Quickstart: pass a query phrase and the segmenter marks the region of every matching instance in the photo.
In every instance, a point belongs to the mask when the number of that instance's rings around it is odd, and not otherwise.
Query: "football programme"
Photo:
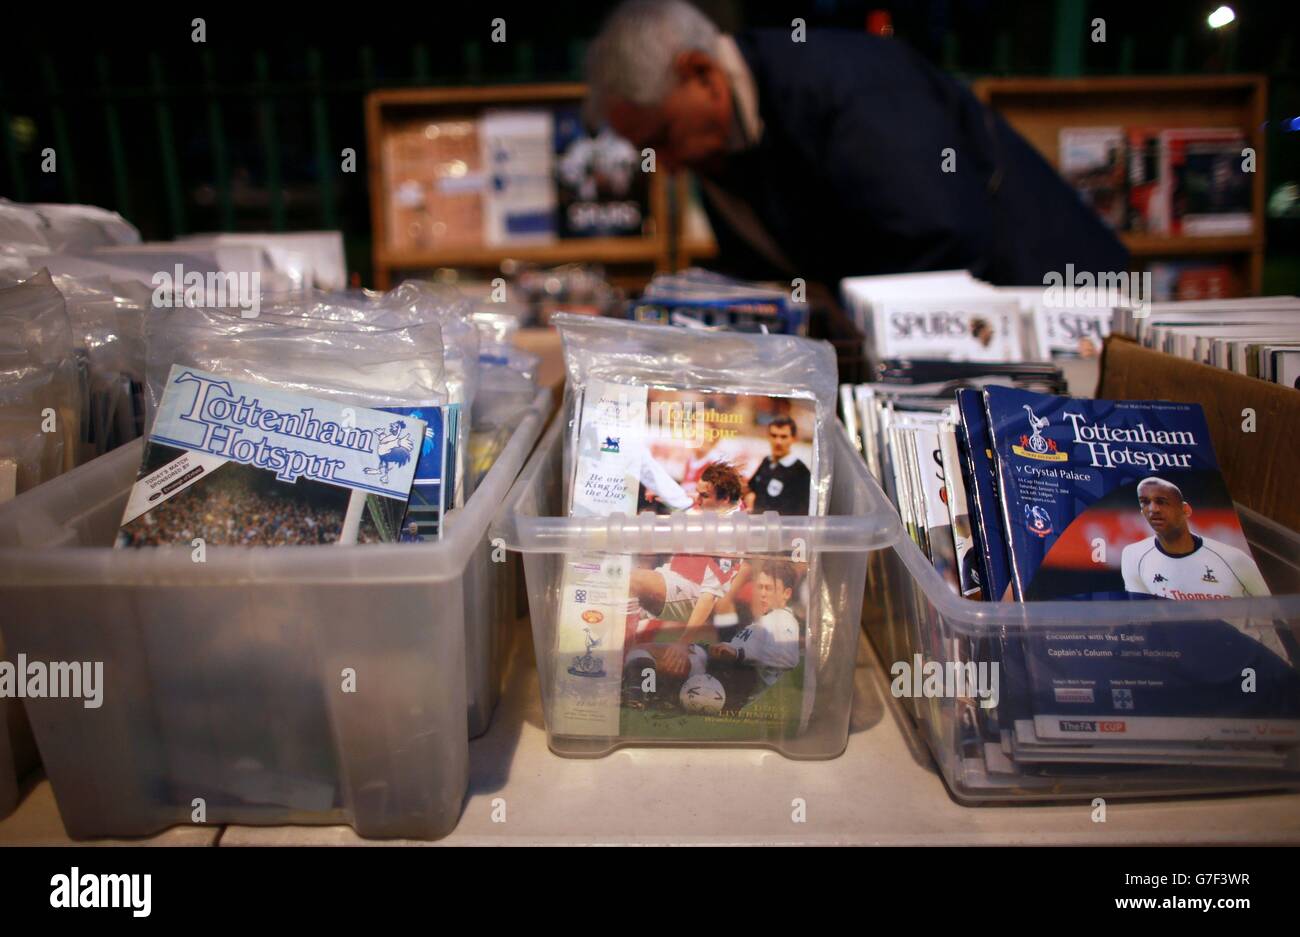
[[[808,606],[808,565],[777,556],[677,554],[614,556],[596,554],[568,557],[561,595],[559,647],[556,660],[557,722],[564,734],[631,738],[745,740],[782,737],[798,730],[806,710],[804,660]],[[814,404],[808,399],[631,386],[594,381],[586,388],[578,430],[570,512],[575,515],[808,513],[812,502]]]

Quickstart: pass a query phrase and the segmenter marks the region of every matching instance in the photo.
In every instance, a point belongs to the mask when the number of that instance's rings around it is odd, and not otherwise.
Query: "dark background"
[[[5,12],[6,54],[0,61],[0,195],[20,201],[80,201],[119,210],[150,240],[203,231],[340,228],[346,233],[349,268],[369,284],[369,212],[362,100],[369,90],[386,87],[579,80],[585,45],[613,4],[580,2],[516,4],[495,2],[412,6],[307,4],[284,8],[231,4],[159,8],[116,6],[87,11],[54,4]],[[1219,3],[1169,0],[848,0],[772,3],[698,2],[724,28],[788,25],[798,15],[809,25],[863,29],[870,10],[889,10],[896,34],[935,62],[962,76],[1264,73],[1270,82],[1265,195],[1300,179],[1300,75],[1295,60],[1300,4],[1236,0],[1237,21],[1225,30],[1209,30],[1204,17]],[[1300,292],[1300,220],[1269,218],[1265,292]],[[58,173],[40,172],[40,152],[49,145],[58,153]],[[357,150],[357,172],[338,172],[343,147]],[[493,16],[507,21],[507,43],[490,42]],[[206,19],[207,43],[191,42],[192,18]],[[1106,20],[1106,43],[1088,41],[1096,16]]]

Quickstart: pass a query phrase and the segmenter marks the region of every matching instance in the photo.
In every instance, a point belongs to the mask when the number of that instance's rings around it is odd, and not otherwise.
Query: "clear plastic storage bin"
[[[35,749],[28,724],[20,700],[0,697],[0,820],[11,813],[18,803],[23,779],[36,765]],[[3,643],[0,641],[0,659],[3,655]]]
[[[103,662],[103,705],[86,709],[82,699],[27,699],[26,708],[66,829],[73,838],[147,834],[200,817],[208,824],[347,824],[366,837],[437,838],[457,823],[468,781],[468,714],[486,721],[497,691],[494,635],[514,606],[507,563],[493,562],[487,527],[542,429],[551,401],[545,390],[522,415],[511,439],[464,508],[449,514],[441,543],[209,548],[205,562],[193,562],[189,547],[115,551],[111,546],[141,455],[139,440],[47,483],[0,508],[0,626],[9,660]]]
[[[1174,622],[1190,628],[1215,620],[1300,624],[1300,536],[1239,505],[1242,524],[1262,573],[1277,593],[1270,597],[1206,601],[976,602],[954,595],[915,543],[901,534],[893,548],[873,554],[868,574],[868,592],[863,621],[887,673],[896,661],[912,661],[914,653],[943,664],[954,661],[954,639],[994,639],[1001,635],[1024,635],[1036,629],[1093,630]],[[1284,768],[1093,764],[1058,764],[1021,776],[986,771],[982,759],[962,756],[958,701],[948,698],[920,699],[900,699],[933,756],[955,800],[970,805],[1000,801],[1055,800],[1225,793],[1264,790],[1300,789],[1300,770]]]
[[[7,699],[0,699],[0,820],[10,814],[18,802],[19,784],[19,773],[11,739],[11,733],[8,723],[11,712],[19,709],[19,704],[15,701]]]
[[[516,482],[493,529],[511,550],[522,552],[539,677],[550,748],[564,756],[601,756],[626,745],[683,744],[772,748],[790,758],[821,759],[837,757],[846,747],[853,690],[853,675],[868,554],[896,537],[897,519],[840,426],[834,427],[832,445],[834,465],[828,516],[816,517],[686,514],[581,519],[562,516],[562,420],[556,420]],[[809,563],[808,588],[817,592],[820,615],[805,626],[804,687],[811,690],[811,706],[801,731],[756,733],[753,738],[708,738],[698,731],[688,739],[634,734],[563,734],[555,731],[555,682],[558,659],[557,626],[565,565],[570,556],[593,553],[615,557],[671,554],[802,557]]]

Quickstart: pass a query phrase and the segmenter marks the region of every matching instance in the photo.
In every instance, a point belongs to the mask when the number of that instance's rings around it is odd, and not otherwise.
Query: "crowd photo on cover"
[[[197,537],[209,545],[293,545],[326,544],[339,541],[349,497],[347,489],[302,479],[292,486],[277,483],[273,475],[258,468],[230,462],[213,469],[211,473],[123,526],[118,538],[122,546],[188,544]],[[180,452],[157,444],[157,460]],[[158,466],[146,466],[146,472]]]

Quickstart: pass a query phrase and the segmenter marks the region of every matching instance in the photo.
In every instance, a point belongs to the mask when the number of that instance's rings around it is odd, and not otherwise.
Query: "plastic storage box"
[[[887,673],[895,661],[912,661],[914,653],[943,664],[954,659],[953,638],[994,639],[1001,634],[1023,635],[1035,629],[1100,629],[1174,621],[1189,629],[1213,620],[1300,623],[1300,536],[1239,505],[1242,526],[1262,572],[1276,593],[1270,597],[1210,601],[978,602],[954,595],[915,543],[902,534],[892,549],[873,554],[868,575],[868,597],[863,622]],[[953,797],[964,804],[1025,800],[1056,800],[1222,793],[1300,788],[1300,770],[1156,765],[1054,765],[1036,774],[1014,775],[986,772],[982,759],[961,756],[957,704],[954,699],[901,699],[935,759]]]
[[[23,778],[37,765],[34,743],[21,702],[17,699],[1,698],[0,703],[0,819],[4,818],[18,805]],[[0,658],[3,658],[3,645],[0,641]]]
[[[468,781],[468,712],[488,713],[496,691],[493,669],[495,615],[514,604],[507,594],[508,563],[493,563],[487,528],[540,432],[549,409],[550,391],[542,391],[523,415],[510,441],[464,508],[449,514],[442,543],[208,549],[205,563],[193,562],[189,548],[110,549],[141,452],[137,441],[35,489],[0,508],[0,626],[10,660],[103,662],[103,705],[87,709],[82,699],[28,699],[25,704],[66,829],[73,838],[147,834],[200,817],[208,824],[348,824],[367,837],[437,838],[457,823]]]
[[[20,704],[11,699],[1,699],[0,704],[0,820],[8,815],[17,804],[19,791],[19,772],[11,738],[8,722],[12,712],[20,711]]]
[[[553,730],[557,627],[564,567],[569,556],[585,552],[611,555],[690,554],[742,556],[783,554],[800,555],[809,562],[809,587],[819,591],[822,614],[805,643],[805,688],[810,670],[815,678],[810,715],[800,732],[727,741],[693,738],[689,744],[769,747],[790,758],[834,758],[846,748],[853,690],[853,675],[868,553],[889,543],[897,534],[897,519],[840,426],[834,427],[832,445],[834,464],[828,516],[817,517],[686,514],[577,519],[561,516],[563,420],[556,421],[519,477],[494,527],[494,534],[523,555],[531,620],[550,749],[564,756],[600,756],[625,745],[679,744],[683,741],[632,735],[562,735]]]

